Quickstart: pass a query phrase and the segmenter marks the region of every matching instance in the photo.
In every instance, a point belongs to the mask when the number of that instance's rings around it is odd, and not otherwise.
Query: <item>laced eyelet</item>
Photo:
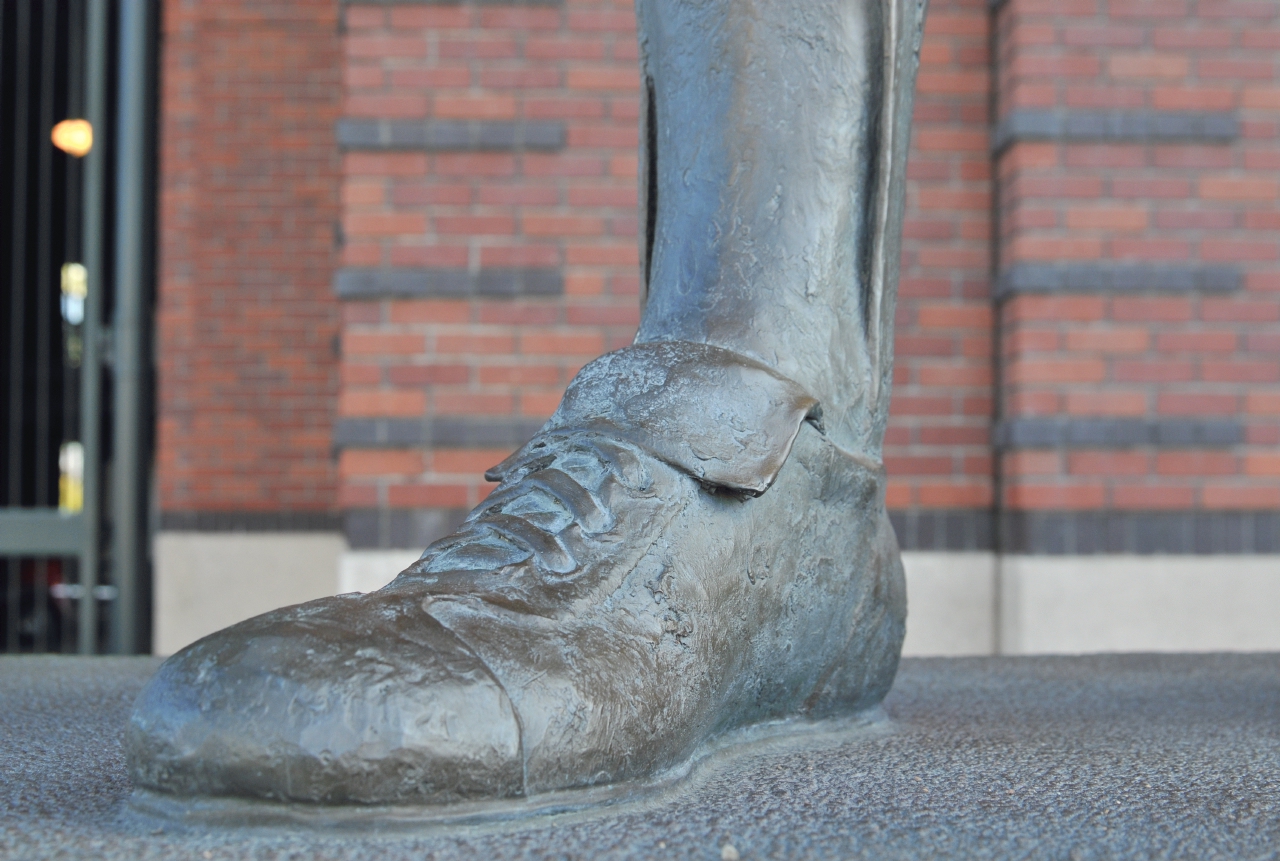
[[[574,526],[583,535],[599,535],[612,529],[616,519],[604,501],[603,487],[612,480],[643,496],[652,481],[641,457],[632,444],[589,431],[558,433],[533,440],[504,465],[502,483],[470,514],[458,532],[428,547],[420,566],[423,574],[446,570],[494,571],[510,565],[526,571],[532,567],[551,579],[563,579],[577,570],[580,565],[560,536]]]

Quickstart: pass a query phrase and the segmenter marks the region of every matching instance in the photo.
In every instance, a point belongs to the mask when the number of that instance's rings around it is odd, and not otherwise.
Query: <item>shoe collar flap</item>
[[[708,486],[759,496],[769,488],[786,460],[803,421],[820,421],[819,403],[799,385],[753,359],[710,345],[679,340],[638,344],[607,354],[584,367],[568,388],[561,405],[540,433],[582,429],[600,432],[632,442]],[[485,474],[491,480],[501,480],[527,456],[524,448]]]

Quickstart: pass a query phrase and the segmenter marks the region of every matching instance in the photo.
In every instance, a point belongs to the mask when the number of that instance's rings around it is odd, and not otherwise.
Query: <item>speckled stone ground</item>
[[[157,662],[147,659],[0,658],[0,859],[86,858],[141,859],[655,858],[719,859],[729,842],[742,858],[1072,858],[1280,859],[1280,654],[908,660],[885,706],[891,720],[868,730],[754,748],[710,763],[657,800],[567,816],[545,816],[498,828],[453,827],[393,836],[349,835],[298,827],[271,830],[178,826],[131,812],[119,738],[133,698]]]

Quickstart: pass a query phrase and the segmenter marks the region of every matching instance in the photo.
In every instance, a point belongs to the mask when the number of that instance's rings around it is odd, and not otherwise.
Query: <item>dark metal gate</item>
[[[152,280],[155,4],[144,0],[8,0],[0,5],[0,284],[0,515],[0,652],[134,653],[149,646],[146,511],[151,363],[148,357]]]

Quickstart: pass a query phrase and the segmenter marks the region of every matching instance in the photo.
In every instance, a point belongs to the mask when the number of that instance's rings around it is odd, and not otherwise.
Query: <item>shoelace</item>
[[[416,569],[421,575],[460,571],[492,571],[521,563],[532,558],[543,572],[565,579],[579,568],[579,563],[561,536],[575,524],[584,536],[600,535],[612,529],[616,519],[604,500],[606,483],[613,480],[633,494],[647,495],[652,481],[637,445],[595,432],[579,431],[542,434],[501,466],[501,484],[473,511],[455,533],[430,545]]]

